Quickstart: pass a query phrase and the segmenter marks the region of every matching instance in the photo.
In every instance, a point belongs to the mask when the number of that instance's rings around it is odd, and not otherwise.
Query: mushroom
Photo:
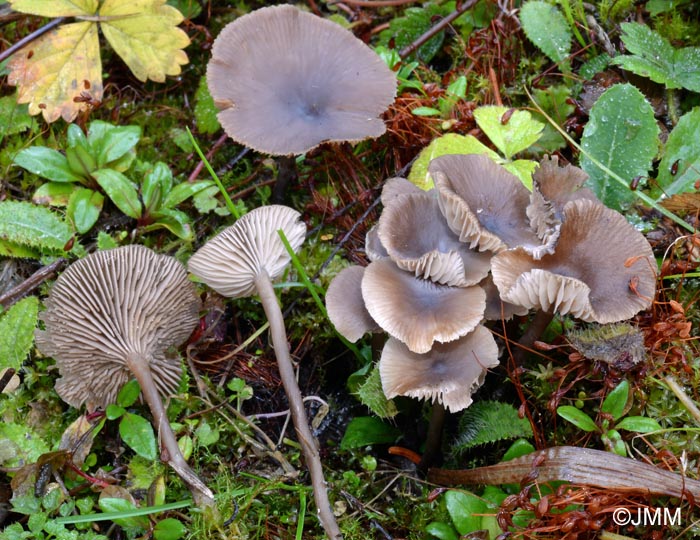
[[[445,155],[432,160],[428,170],[436,186],[440,208],[450,227],[459,237],[460,241],[469,243],[470,247],[496,252],[522,245],[537,256],[549,250],[531,228],[526,209],[530,203],[530,194],[519,179],[486,156],[474,154],[470,155]]]
[[[220,110],[218,118],[227,134],[234,140],[259,152],[281,156],[299,155],[329,141],[357,141],[382,135],[386,128],[380,116],[394,100],[396,89],[396,77],[377,54],[348,30],[333,22],[302,11],[290,4],[262,8],[235,20],[224,28],[215,41],[207,71],[208,88]],[[296,162],[290,157],[279,159],[280,169],[272,200],[281,201],[284,186],[296,175]]]
[[[236,141],[260,152],[275,155],[292,155],[304,153],[327,141],[356,141],[384,134],[385,126],[380,116],[394,100],[397,78],[376,53],[346,29],[333,22],[302,11],[290,4],[262,8],[235,20],[224,28],[214,42],[211,60],[207,69],[208,86],[216,104],[221,110],[218,117],[227,134]]]
[[[472,394],[482,384],[487,370],[498,365],[498,347],[490,331],[482,326],[477,326],[474,331],[452,342],[443,344],[435,344],[431,350],[424,354],[413,353],[399,340],[390,338],[384,347],[379,364],[380,375],[384,392],[389,399],[399,395],[431,400],[445,406],[450,412],[457,412],[469,406],[472,402]]]
[[[252,210],[203,246],[190,259],[188,267],[192,273],[222,295],[233,298],[240,298],[258,294],[269,322],[272,341],[281,377],[289,402],[292,419],[310,472],[319,518],[330,539],[340,538],[341,534],[332,512],[323,475],[318,449],[307,421],[302,398],[295,376],[286,335],[283,316],[272,285],[272,280],[280,276],[291,259],[278,234],[278,229],[283,232],[293,250],[297,252],[305,238],[306,227],[295,210],[282,205],[271,205]]]
[[[361,284],[365,268],[360,266],[351,266],[344,269],[335,276],[329,286],[325,297],[328,316],[338,332],[351,342],[355,342],[368,332],[376,332],[381,330],[367,310],[362,295]]]
[[[444,285],[464,287],[476,284],[489,273],[491,253],[472,250],[454,234],[440,212],[437,199],[430,194],[422,192],[417,194],[398,195],[385,207],[378,224],[378,235],[390,258],[402,269],[413,273],[418,277],[431,280]]]
[[[46,330],[36,330],[36,343],[40,352],[55,359],[61,377],[56,384],[56,390],[63,400],[76,408],[86,403],[89,411],[113,403],[121,386],[134,376],[151,411],[163,446],[161,456],[188,485],[197,504],[201,506],[214,506],[213,494],[190,468],[181,453],[160,396],[175,392],[181,377],[180,360],[168,354],[170,349],[183,343],[197,324],[200,302],[183,266],[175,258],[157,254],[144,246],[132,245],[91,254],[68,267],[55,282],[45,303],[47,309],[41,316]]]
[[[440,285],[429,280],[420,279],[400,269],[389,259],[381,259],[371,263],[365,270],[361,286],[366,307],[373,320],[383,329],[393,337],[405,343],[410,350],[417,353],[426,353],[431,349],[435,341],[444,343],[455,340],[469,333],[481,322],[485,307],[485,292],[477,286],[463,288]]]
[[[651,247],[642,234],[629,224],[623,216],[599,203],[585,198],[566,203],[562,213],[561,233],[554,253],[536,260],[524,249],[518,248],[497,254],[492,260],[492,276],[503,300],[529,308],[536,308],[551,313],[570,314],[587,322],[611,323],[627,319],[651,305],[655,291],[656,266]]]

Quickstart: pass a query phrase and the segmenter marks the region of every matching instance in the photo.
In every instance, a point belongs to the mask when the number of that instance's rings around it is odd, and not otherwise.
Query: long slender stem
[[[281,378],[289,403],[292,418],[311,478],[311,482],[319,518],[328,538],[334,540],[343,538],[331,509],[317,444],[309,427],[304,408],[302,396],[296,380],[286,335],[283,316],[279,305],[269,275],[263,270],[256,276],[255,285],[270,325],[270,331]]]
[[[127,365],[138,381],[143,395],[152,413],[162,446],[161,451],[161,458],[168,463],[189,487],[195,502],[199,507],[215,507],[213,493],[194,472],[187,463],[179,448],[176,438],[169,423],[163,403],[154,381],[147,361],[140,355],[132,354],[126,357]]]

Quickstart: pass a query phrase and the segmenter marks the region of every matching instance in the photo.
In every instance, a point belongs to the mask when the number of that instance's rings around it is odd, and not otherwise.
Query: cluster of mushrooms
[[[498,346],[483,323],[525,314],[532,309],[570,315],[587,322],[610,323],[628,319],[650,306],[655,292],[656,264],[649,243],[621,214],[604,206],[584,184],[587,174],[572,165],[560,167],[556,157],[544,159],[534,174],[531,193],[518,178],[484,155],[444,155],[431,161],[428,172],[436,186],[427,193],[403,178],[388,179],[382,193],[383,212],[378,222],[367,234],[365,249],[370,262],[367,267],[351,266],[338,273],[325,296],[330,319],[341,334],[353,342],[368,332],[385,332],[389,335],[378,365],[385,396],[408,396],[436,401],[452,411],[462,410],[472,402],[471,393],[481,385],[487,369],[498,364]]]
[[[341,334],[354,342],[367,332],[389,333],[379,364],[383,388],[388,397],[403,395],[438,401],[454,412],[468,406],[487,369],[498,364],[498,346],[484,322],[526,313],[530,309],[571,314],[585,321],[610,322],[624,320],[650,305],[654,292],[656,267],[649,244],[621,215],[603,206],[584,185],[585,173],[571,166],[559,167],[556,159],[544,159],[535,175],[532,193],[515,177],[483,155],[452,155],[434,159],[428,169],[436,188],[426,193],[400,177],[388,180],[381,196],[385,211],[365,242],[370,266],[345,268],[332,282],[326,298],[330,318]],[[185,480],[199,506],[214,506],[214,495],[183,459],[161,400],[177,391],[182,367],[176,351],[199,322],[200,300],[184,266],[173,258],[135,245],[97,252],[71,265],[54,283],[41,316],[46,328],[36,332],[36,345],[43,354],[54,358],[61,376],[55,389],[68,404],[93,410],[114,402],[121,386],[135,376],[151,410],[161,443],[161,457]],[[381,135],[386,128],[379,115],[394,101],[396,77],[370,48],[340,26],[287,5],[262,8],[227,25],[215,42],[206,76],[223,127],[231,138],[262,153],[287,157],[304,153],[327,141],[355,141]],[[274,204],[251,211],[202,247],[189,261],[188,270],[223,296],[237,298],[258,294],[264,308],[296,431],[310,473],[320,520],[330,539],[341,536],[330,507],[316,444],[306,418],[272,281],[282,274],[290,259],[279,236],[281,230],[294,252],[300,248],[307,231],[297,211]]]

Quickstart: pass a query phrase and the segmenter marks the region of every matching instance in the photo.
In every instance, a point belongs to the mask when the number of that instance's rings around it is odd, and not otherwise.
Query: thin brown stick
[[[228,135],[225,133],[220,136],[220,137],[214,144],[205,156],[210,162],[214,154],[226,141],[228,139]],[[191,183],[195,182],[204,167],[204,161],[200,160],[188,178],[187,181]]]
[[[414,40],[414,42],[400,50],[398,55],[402,58],[405,58],[450,24],[461,15],[476,4],[479,0],[468,0],[456,10],[442,19],[423,34]]]
[[[444,485],[483,484],[493,485],[513,483],[518,483],[526,477],[540,482],[567,481],[575,484],[588,485],[610,490],[684,498],[689,492],[697,500],[700,496],[700,482],[663,469],[609,452],[591,449],[567,446],[561,446],[538,451],[525,456],[495,465],[468,470],[430,469],[428,477],[430,481]]]
[[[283,315],[268,274],[263,270],[255,277],[255,285],[268,320],[270,324],[270,332],[281,378],[289,403],[290,411],[297,435],[309,472],[319,519],[329,539],[334,540],[343,538],[333,514],[328,495],[318,448],[316,442],[310,429],[304,408],[302,396],[296,379],[284,325]]]
[[[41,268],[24,281],[11,289],[0,297],[0,305],[4,308],[8,308],[24,296],[35,289],[48,279],[52,278],[67,262],[65,258],[61,258],[48,265]]]
[[[342,1],[343,4],[359,7],[367,7],[371,8],[378,7],[386,7],[401,6],[407,4],[416,3],[423,0],[338,0],[334,1],[332,0],[327,4],[331,5]]]

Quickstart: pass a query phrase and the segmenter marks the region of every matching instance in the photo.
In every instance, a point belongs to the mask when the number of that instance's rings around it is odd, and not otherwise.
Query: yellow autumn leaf
[[[96,11],[99,3],[98,0],[10,0],[11,7],[16,11],[29,14],[46,17],[52,17],[88,15],[93,15]]]
[[[182,49],[191,43],[187,34],[177,26],[183,19],[182,14],[176,9],[165,4],[165,0],[104,0],[99,10],[101,29],[105,37],[139,80],[144,81],[148,79],[158,82],[164,82],[166,75],[178,75],[181,71],[181,66],[188,62],[187,55]]]
[[[50,123],[61,117],[69,123],[87,106],[82,100],[87,97],[101,101],[103,90],[97,26],[94,22],[78,22],[64,25],[48,33],[24,48],[14,55],[8,65],[10,72],[7,82],[18,87],[18,103],[29,103],[29,113],[33,115],[42,112],[45,120]]]

